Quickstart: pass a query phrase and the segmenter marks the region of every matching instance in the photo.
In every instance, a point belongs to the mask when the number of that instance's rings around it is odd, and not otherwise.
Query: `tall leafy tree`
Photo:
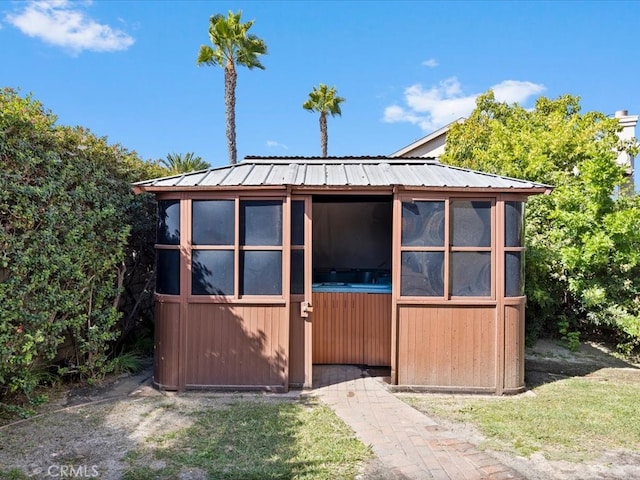
[[[620,128],[618,120],[597,112],[581,113],[579,98],[567,95],[555,99],[539,98],[533,110],[498,102],[491,91],[478,98],[476,108],[464,123],[453,125],[447,136],[447,149],[441,160],[446,163],[555,185],[552,195],[531,198],[527,207],[527,327],[530,341],[543,330],[558,332],[569,340],[580,331],[607,330],[616,334],[621,346],[630,347],[640,345],[640,230],[640,196],[619,194],[620,187],[625,185],[625,170],[615,163],[619,151],[638,153],[632,142],[622,142],[617,135]]]
[[[161,160],[161,162],[170,172],[170,174],[174,174],[185,173],[193,171],[202,170],[209,168],[210,164],[202,159],[200,156],[195,156],[194,152],[189,152],[185,154],[168,153],[166,160]]]
[[[303,104],[303,108],[311,112],[320,112],[319,122],[320,126],[320,131],[321,153],[322,157],[327,157],[328,136],[327,119],[327,115],[335,116],[341,114],[341,109],[340,104],[346,100],[338,95],[335,87],[329,87],[324,84],[320,84],[319,87],[313,87],[313,91],[309,93],[309,98]]]
[[[237,74],[236,65],[240,65],[251,69],[255,68],[264,69],[259,57],[267,53],[267,47],[264,41],[253,34],[247,33],[255,21],[241,22],[241,10],[234,14],[230,10],[226,17],[220,14],[212,15],[209,21],[209,37],[213,47],[206,45],[201,45],[197,59],[197,65],[212,65],[221,67],[224,72],[226,127],[226,133],[229,156],[229,162],[234,165],[237,161],[236,127],[235,114]]]

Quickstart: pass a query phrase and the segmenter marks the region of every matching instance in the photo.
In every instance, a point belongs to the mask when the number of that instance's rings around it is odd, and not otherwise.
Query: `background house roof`
[[[463,116],[454,121],[417,140],[409,145],[391,154],[390,157],[437,157],[443,154],[446,146],[446,137],[448,132],[453,125],[463,123],[465,119]]]
[[[156,191],[202,189],[232,187],[277,187],[287,186],[328,188],[369,187],[418,187],[438,189],[494,189],[532,193],[549,191],[550,187],[546,185],[445,165],[432,158],[397,158],[366,156],[358,157],[248,157],[238,164],[134,183],[135,191]]]

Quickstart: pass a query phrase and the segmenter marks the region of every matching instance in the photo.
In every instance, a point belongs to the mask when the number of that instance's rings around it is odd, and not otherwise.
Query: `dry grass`
[[[473,423],[486,439],[483,445],[488,448],[505,451],[524,456],[540,451],[547,459],[577,461],[591,459],[608,450],[624,449],[634,451],[640,450],[640,371],[631,369],[603,369],[585,377],[576,377],[542,385],[525,394],[514,397],[500,397],[484,398],[469,396],[423,395],[402,396],[403,400],[427,414],[448,420]]]

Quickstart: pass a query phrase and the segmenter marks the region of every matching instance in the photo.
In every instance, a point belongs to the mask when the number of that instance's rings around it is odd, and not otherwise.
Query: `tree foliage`
[[[210,17],[209,24],[209,37],[213,47],[206,45],[200,47],[197,59],[197,65],[219,66],[224,71],[226,127],[227,144],[230,164],[235,164],[237,160],[236,130],[235,113],[237,74],[236,65],[240,65],[251,69],[255,68],[264,69],[259,57],[267,53],[267,47],[264,41],[255,35],[248,32],[255,21],[241,22],[242,11],[235,13],[229,11],[227,16],[217,14]]]
[[[38,382],[37,372],[55,359],[62,362],[63,372],[74,373],[86,378],[96,378],[108,371],[109,348],[120,334],[121,313],[118,309],[124,284],[131,272],[127,270],[128,256],[136,256],[128,240],[134,218],[144,224],[145,199],[133,197],[129,182],[145,177],[160,176],[166,172],[158,164],[142,162],[135,153],[112,145],[83,128],[56,126],[56,117],[31,97],[22,98],[10,88],[0,91],[0,239],[0,392],[19,389],[29,392]]]
[[[168,169],[170,174],[175,174],[186,173],[194,171],[203,170],[209,168],[210,164],[202,159],[200,156],[195,156],[194,152],[189,152],[183,155],[174,153],[168,153],[166,160],[161,160],[161,163]]]
[[[597,112],[581,113],[579,98],[567,95],[555,99],[539,98],[533,110],[498,102],[491,91],[478,98],[476,108],[464,123],[453,125],[448,134],[446,151],[441,159],[444,163],[555,185],[552,195],[532,197],[527,206],[527,330],[531,340],[543,330],[559,330],[565,335],[572,330],[613,332],[622,346],[630,347],[640,344],[640,199],[636,194],[620,195],[626,181],[625,170],[616,164],[618,151],[636,152],[632,142],[622,142],[616,133],[620,130],[618,120]]]
[[[320,127],[321,157],[327,157],[328,139],[327,115],[336,116],[341,114],[341,109],[340,104],[344,102],[344,98],[337,95],[336,87],[329,87],[324,84],[320,84],[319,87],[313,87],[313,89],[309,94],[309,98],[303,103],[302,108],[310,112],[316,112],[320,113],[319,122]]]

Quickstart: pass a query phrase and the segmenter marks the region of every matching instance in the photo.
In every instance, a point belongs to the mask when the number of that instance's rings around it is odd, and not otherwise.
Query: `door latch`
[[[301,308],[300,312],[300,316],[304,318],[308,318],[309,314],[313,312],[313,307],[310,302],[303,301],[305,302],[301,302],[300,306]]]

